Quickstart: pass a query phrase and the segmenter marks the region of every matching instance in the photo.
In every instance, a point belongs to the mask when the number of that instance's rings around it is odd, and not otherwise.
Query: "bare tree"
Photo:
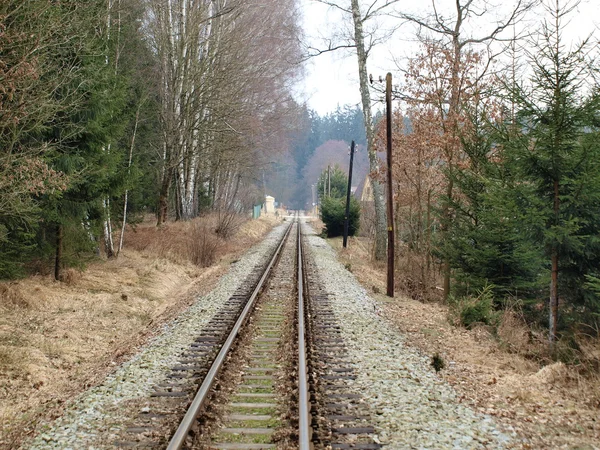
[[[367,140],[367,151],[368,151],[376,217],[375,250],[375,258],[382,261],[386,255],[386,240],[387,234],[386,223],[386,208],[383,197],[383,189],[379,181],[376,177],[379,167],[379,161],[376,153],[375,136],[372,115],[372,106],[369,77],[367,69],[367,63],[369,55],[373,47],[389,38],[395,30],[396,26],[378,33],[377,26],[369,26],[378,16],[391,13],[398,0],[374,0],[362,6],[358,0],[350,0],[349,4],[343,1],[325,0],[315,0],[339,11],[348,18],[352,25],[352,32],[339,38],[337,42],[329,38],[324,48],[309,48],[309,56],[315,56],[323,53],[346,48],[354,49],[357,58],[360,94]]]
[[[149,0],[148,28],[161,63],[162,88],[163,164],[159,204],[158,223],[166,221],[169,193],[173,181],[175,185],[175,218],[184,220],[196,216],[199,208],[198,191],[207,191],[214,205],[232,205],[251,167],[259,165],[264,158],[257,158],[257,152],[265,154],[281,145],[282,135],[289,129],[285,125],[291,99],[289,92],[297,71],[299,58],[295,1],[255,0],[251,1],[233,0]]]

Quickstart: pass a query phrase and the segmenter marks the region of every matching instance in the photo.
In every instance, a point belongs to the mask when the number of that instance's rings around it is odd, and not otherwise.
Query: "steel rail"
[[[249,313],[252,309],[261,290],[273,267],[279,256],[293,225],[293,220],[285,233],[281,241],[261,278],[236,322],[231,332],[219,352],[190,405],[178,428],[172,437],[167,447],[167,450],[180,450],[183,446],[189,433],[193,426],[196,419],[225,360],[235,340]]]
[[[299,402],[299,450],[309,450],[311,447],[311,436],[307,372],[305,330],[304,301],[304,293],[303,286],[304,282],[303,273],[303,257],[302,252],[300,223],[298,220],[297,233],[297,253],[298,257],[297,261],[298,269],[297,275],[298,289],[298,376]]]

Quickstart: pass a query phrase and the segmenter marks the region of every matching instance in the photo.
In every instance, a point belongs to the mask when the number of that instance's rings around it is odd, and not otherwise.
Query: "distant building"
[[[264,207],[265,211],[265,214],[275,214],[275,198],[271,196],[267,195],[265,198],[265,203]]]

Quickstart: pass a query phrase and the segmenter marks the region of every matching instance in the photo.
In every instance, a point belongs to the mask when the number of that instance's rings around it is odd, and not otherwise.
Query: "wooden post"
[[[62,256],[63,238],[63,228],[62,224],[56,224],[56,239],[55,258],[54,277],[56,281],[60,281],[61,275]]]
[[[350,159],[348,181],[347,192],[345,213],[344,222],[343,247],[346,248],[349,229],[349,213],[351,190],[352,177],[353,165],[353,157],[355,148],[355,144],[354,139],[351,143],[350,154]]]
[[[386,76],[386,97],[387,147],[387,224],[388,238],[387,253],[388,259],[387,282],[387,296],[394,297],[394,238],[393,215],[392,169],[392,104],[391,99],[392,79],[392,75],[388,72]]]

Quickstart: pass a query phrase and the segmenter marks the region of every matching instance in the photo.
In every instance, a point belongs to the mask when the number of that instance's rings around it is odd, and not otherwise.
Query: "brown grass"
[[[161,325],[187,307],[194,298],[192,294],[206,292],[215,284],[230,262],[236,259],[275,225],[273,218],[245,222],[231,241],[220,241],[211,253],[203,243],[194,249],[193,242],[199,241],[199,233],[210,228],[206,222],[170,223],[157,229],[151,219],[139,225],[135,232],[128,230],[125,239],[125,248],[116,260],[94,262],[83,272],[71,269],[64,272],[63,282],[56,282],[49,276],[37,276],[15,282],[0,283],[0,449],[16,449],[24,437],[34,432],[41,419],[47,420],[59,415],[65,402],[86,388],[99,382],[124,359],[160,329]],[[201,267],[210,259],[216,263],[208,267]]]
[[[0,284],[0,305],[3,305],[5,307],[16,307],[25,309],[31,306],[29,302],[34,299],[28,299],[24,297],[20,291],[17,283],[8,282]]]

